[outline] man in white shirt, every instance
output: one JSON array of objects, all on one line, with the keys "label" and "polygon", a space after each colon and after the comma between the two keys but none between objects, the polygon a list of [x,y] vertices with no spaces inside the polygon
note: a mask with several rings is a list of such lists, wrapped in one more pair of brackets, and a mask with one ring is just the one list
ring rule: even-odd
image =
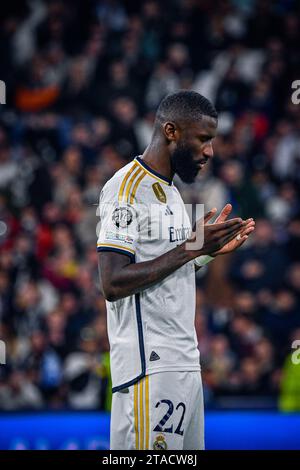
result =
[{"label": "man in white shirt", "polygon": [[254,229],[254,220],[244,221],[238,218],[226,220],[232,208],[227,204],[213,224],[206,223],[217,213],[215,208],[198,221],[193,232],[183,201],[172,180],[176,173],[186,184],[193,182],[198,172],[213,156],[212,142],[217,130],[217,112],[209,101],[197,93],[189,91],[180,91],[167,96],[161,103],[157,111],[152,140],[145,152],[116,173],[105,185],[100,196],[100,215],[101,227],[97,245],[102,289],[107,302],[108,329],[111,351],[111,366],[113,389],[111,425],[111,449],[204,449],[203,412],[203,399],[199,357],[194,324],[195,310],[195,271],[218,255],[230,252],[242,245]]}]

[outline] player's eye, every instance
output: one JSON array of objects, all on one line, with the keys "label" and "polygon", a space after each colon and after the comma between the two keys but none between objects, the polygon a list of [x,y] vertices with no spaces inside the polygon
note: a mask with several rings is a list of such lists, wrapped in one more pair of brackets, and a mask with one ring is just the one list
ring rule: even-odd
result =
[{"label": "player's eye", "polygon": [[205,143],[211,140],[211,138],[207,136],[201,136],[200,139],[201,143]]}]

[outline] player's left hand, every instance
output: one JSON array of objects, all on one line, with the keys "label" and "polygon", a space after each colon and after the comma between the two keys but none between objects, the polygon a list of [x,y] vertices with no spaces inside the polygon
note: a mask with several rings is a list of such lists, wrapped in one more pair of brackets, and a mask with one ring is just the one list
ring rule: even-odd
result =
[{"label": "player's left hand", "polygon": [[[249,235],[254,231],[255,227],[255,221],[251,218],[246,220],[247,224],[245,226],[238,235],[238,236],[229,242],[225,245],[219,250],[213,253],[212,256],[222,255],[227,254],[234,251],[238,248],[243,245],[243,243],[247,240]],[[232,211],[232,204],[226,204],[213,224],[220,223],[224,222]]]}]

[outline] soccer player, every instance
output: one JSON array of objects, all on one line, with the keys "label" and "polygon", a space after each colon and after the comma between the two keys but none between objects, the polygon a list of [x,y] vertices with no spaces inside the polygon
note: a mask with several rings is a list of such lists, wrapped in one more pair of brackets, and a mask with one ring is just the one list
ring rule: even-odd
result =
[{"label": "soccer player", "polygon": [[[234,250],[242,245],[254,228],[254,221],[237,218],[226,220],[231,211],[231,205],[226,205],[214,223],[207,223],[217,213],[214,208],[196,223],[194,231],[179,192],[173,182],[175,173],[186,183],[193,182],[198,172],[213,156],[212,142],[217,130],[217,111],[206,98],[193,91],[179,91],[164,98],[157,111],[152,139],[145,152],[118,171],[105,185],[100,195],[100,216],[101,226],[97,246],[99,253],[99,267],[102,289],[106,300],[111,357],[113,392],[111,419],[111,449],[204,449],[203,398],[197,342],[194,324],[195,310],[195,270],[217,256]],[[203,242],[197,245],[202,233]]]}]

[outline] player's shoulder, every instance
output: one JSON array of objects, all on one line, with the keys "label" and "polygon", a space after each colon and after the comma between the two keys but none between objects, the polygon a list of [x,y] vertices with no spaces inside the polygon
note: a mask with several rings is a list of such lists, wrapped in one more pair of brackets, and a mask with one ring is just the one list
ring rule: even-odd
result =
[{"label": "player's shoulder", "polygon": [[107,181],[102,190],[101,195],[102,200],[114,200],[118,199],[119,202],[125,202],[131,204],[138,201],[147,199],[147,189],[151,187],[152,180],[145,168],[141,163],[140,159],[137,157],[119,170]]},{"label": "player's shoulder", "polygon": [[124,166],[115,173],[114,174],[104,185],[101,191],[101,198],[104,199],[113,199],[117,198],[118,195],[124,179],[134,166],[134,160]]}]

